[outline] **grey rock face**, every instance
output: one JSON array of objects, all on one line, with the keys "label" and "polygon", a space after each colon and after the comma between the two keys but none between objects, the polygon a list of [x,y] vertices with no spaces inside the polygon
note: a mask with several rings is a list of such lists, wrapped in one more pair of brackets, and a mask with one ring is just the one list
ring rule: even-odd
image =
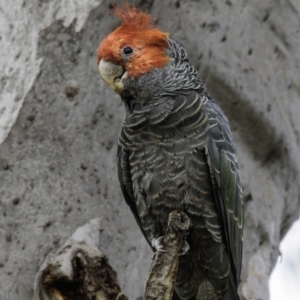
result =
[{"label": "grey rock face", "polygon": [[[117,26],[119,20],[108,14],[110,1],[87,1],[85,5],[73,0],[66,2],[64,7],[55,0],[51,6],[47,1],[37,5],[34,1],[25,1],[24,16],[20,13],[22,3],[0,3],[6,27],[2,34],[1,49],[7,52],[0,57],[0,67],[2,71],[1,109],[0,184],[0,299],[33,299],[33,278],[48,253],[62,245],[76,228],[96,217],[101,217],[100,251],[108,255],[112,266],[116,269],[123,290],[132,300],[142,296],[143,286],[151,258],[151,253],[121,195],[117,178],[116,161],[116,147],[119,130],[125,114],[121,100],[100,81],[98,74],[95,53],[100,41]],[[266,0],[260,1],[159,1],[140,1],[157,19],[157,23],[163,30],[171,33],[170,37],[184,45],[192,62],[198,69],[209,92],[221,106],[231,122],[237,144],[244,194],[245,207],[244,258],[240,291],[244,299],[268,299],[268,278],[278,255],[278,244],[299,212],[299,177],[300,163],[298,152],[300,137],[299,67],[300,59],[299,51],[300,5],[295,1]],[[7,14],[8,7],[17,14]],[[129,1],[135,5],[139,1]]]}]

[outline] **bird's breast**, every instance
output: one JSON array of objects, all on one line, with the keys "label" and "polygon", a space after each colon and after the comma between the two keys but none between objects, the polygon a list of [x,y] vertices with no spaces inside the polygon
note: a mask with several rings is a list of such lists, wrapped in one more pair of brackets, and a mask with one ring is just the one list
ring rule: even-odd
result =
[{"label": "bird's breast", "polygon": [[191,152],[171,154],[160,146],[149,146],[145,147],[141,146],[139,149],[132,152],[129,159],[133,186],[134,196],[140,217],[143,220],[146,216],[153,215],[153,221],[160,223],[161,228],[166,228],[169,213],[175,209],[180,209],[186,212],[190,218],[193,225],[197,230],[198,234],[202,236],[202,240],[213,238],[218,241],[221,241],[221,232],[219,224],[219,219],[216,210],[208,166],[206,160],[204,148],[196,150]]},{"label": "bird's breast", "polygon": [[153,218],[152,222],[159,222],[162,228],[166,228],[169,213],[175,209],[181,209],[187,213],[198,233],[202,235],[203,239],[207,236],[212,236],[217,241],[221,241],[221,233],[218,216],[216,210],[209,169],[207,163],[205,153],[207,142],[209,125],[207,121],[207,116],[202,109],[205,99],[194,93],[177,101],[162,102],[163,111],[159,114],[159,110],[155,111],[150,107],[144,106],[128,117],[125,122],[120,135],[119,143],[129,154],[129,165],[135,203],[141,220]]}]

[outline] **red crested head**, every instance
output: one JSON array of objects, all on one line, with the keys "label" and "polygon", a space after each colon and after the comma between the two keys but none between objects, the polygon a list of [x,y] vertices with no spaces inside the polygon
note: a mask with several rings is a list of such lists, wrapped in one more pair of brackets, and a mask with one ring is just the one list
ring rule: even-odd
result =
[{"label": "red crested head", "polygon": [[114,8],[114,14],[120,18],[122,23],[119,27],[105,38],[101,43],[98,49],[97,56],[97,63],[99,64],[101,60],[113,63],[113,64],[122,66],[126,71],[128,76],[132,76],[136,78],[154,68],[160,68],[166,65],[169,60],[169,58],[166,53],[166,49],[168,48],[168,33],[163,32],[154,26],[154,18],[143,12],[137,8],[133,7],[126,3],[123,8]]}]

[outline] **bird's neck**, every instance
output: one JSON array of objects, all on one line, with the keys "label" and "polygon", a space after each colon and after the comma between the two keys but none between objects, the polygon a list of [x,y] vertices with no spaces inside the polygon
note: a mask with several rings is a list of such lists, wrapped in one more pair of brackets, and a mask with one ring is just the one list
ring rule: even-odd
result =
[{"label": "bird's neck", "polygon": [[171,59],[170,60],[167,65],[159,69],[154,69],[145,74],[142,75],[138,78],[128,78],[123,81],[125,88],[121,96],[126,106],[128,112],[132,111],[136,104],[141,105],[145,105],[154,104],[170,97],[173,97],[181,93],[186,93],[192,91],[196,91],[200,94],[205,93],[203,84],[196,70],[189,62],[186,52],[183,47],[171,40],[168,40],[169,48],[167,52]]}]

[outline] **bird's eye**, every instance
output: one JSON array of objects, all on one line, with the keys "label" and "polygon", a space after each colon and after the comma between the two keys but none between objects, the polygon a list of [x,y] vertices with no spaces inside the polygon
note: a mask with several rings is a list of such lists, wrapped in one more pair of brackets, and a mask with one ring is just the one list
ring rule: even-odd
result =
[{"label": "bird's eye", "polygon": [[123,53],[129,55],[127,54],[131,54],[133,51],[134,50],[130,47],[128,46],[123,49]]}]

